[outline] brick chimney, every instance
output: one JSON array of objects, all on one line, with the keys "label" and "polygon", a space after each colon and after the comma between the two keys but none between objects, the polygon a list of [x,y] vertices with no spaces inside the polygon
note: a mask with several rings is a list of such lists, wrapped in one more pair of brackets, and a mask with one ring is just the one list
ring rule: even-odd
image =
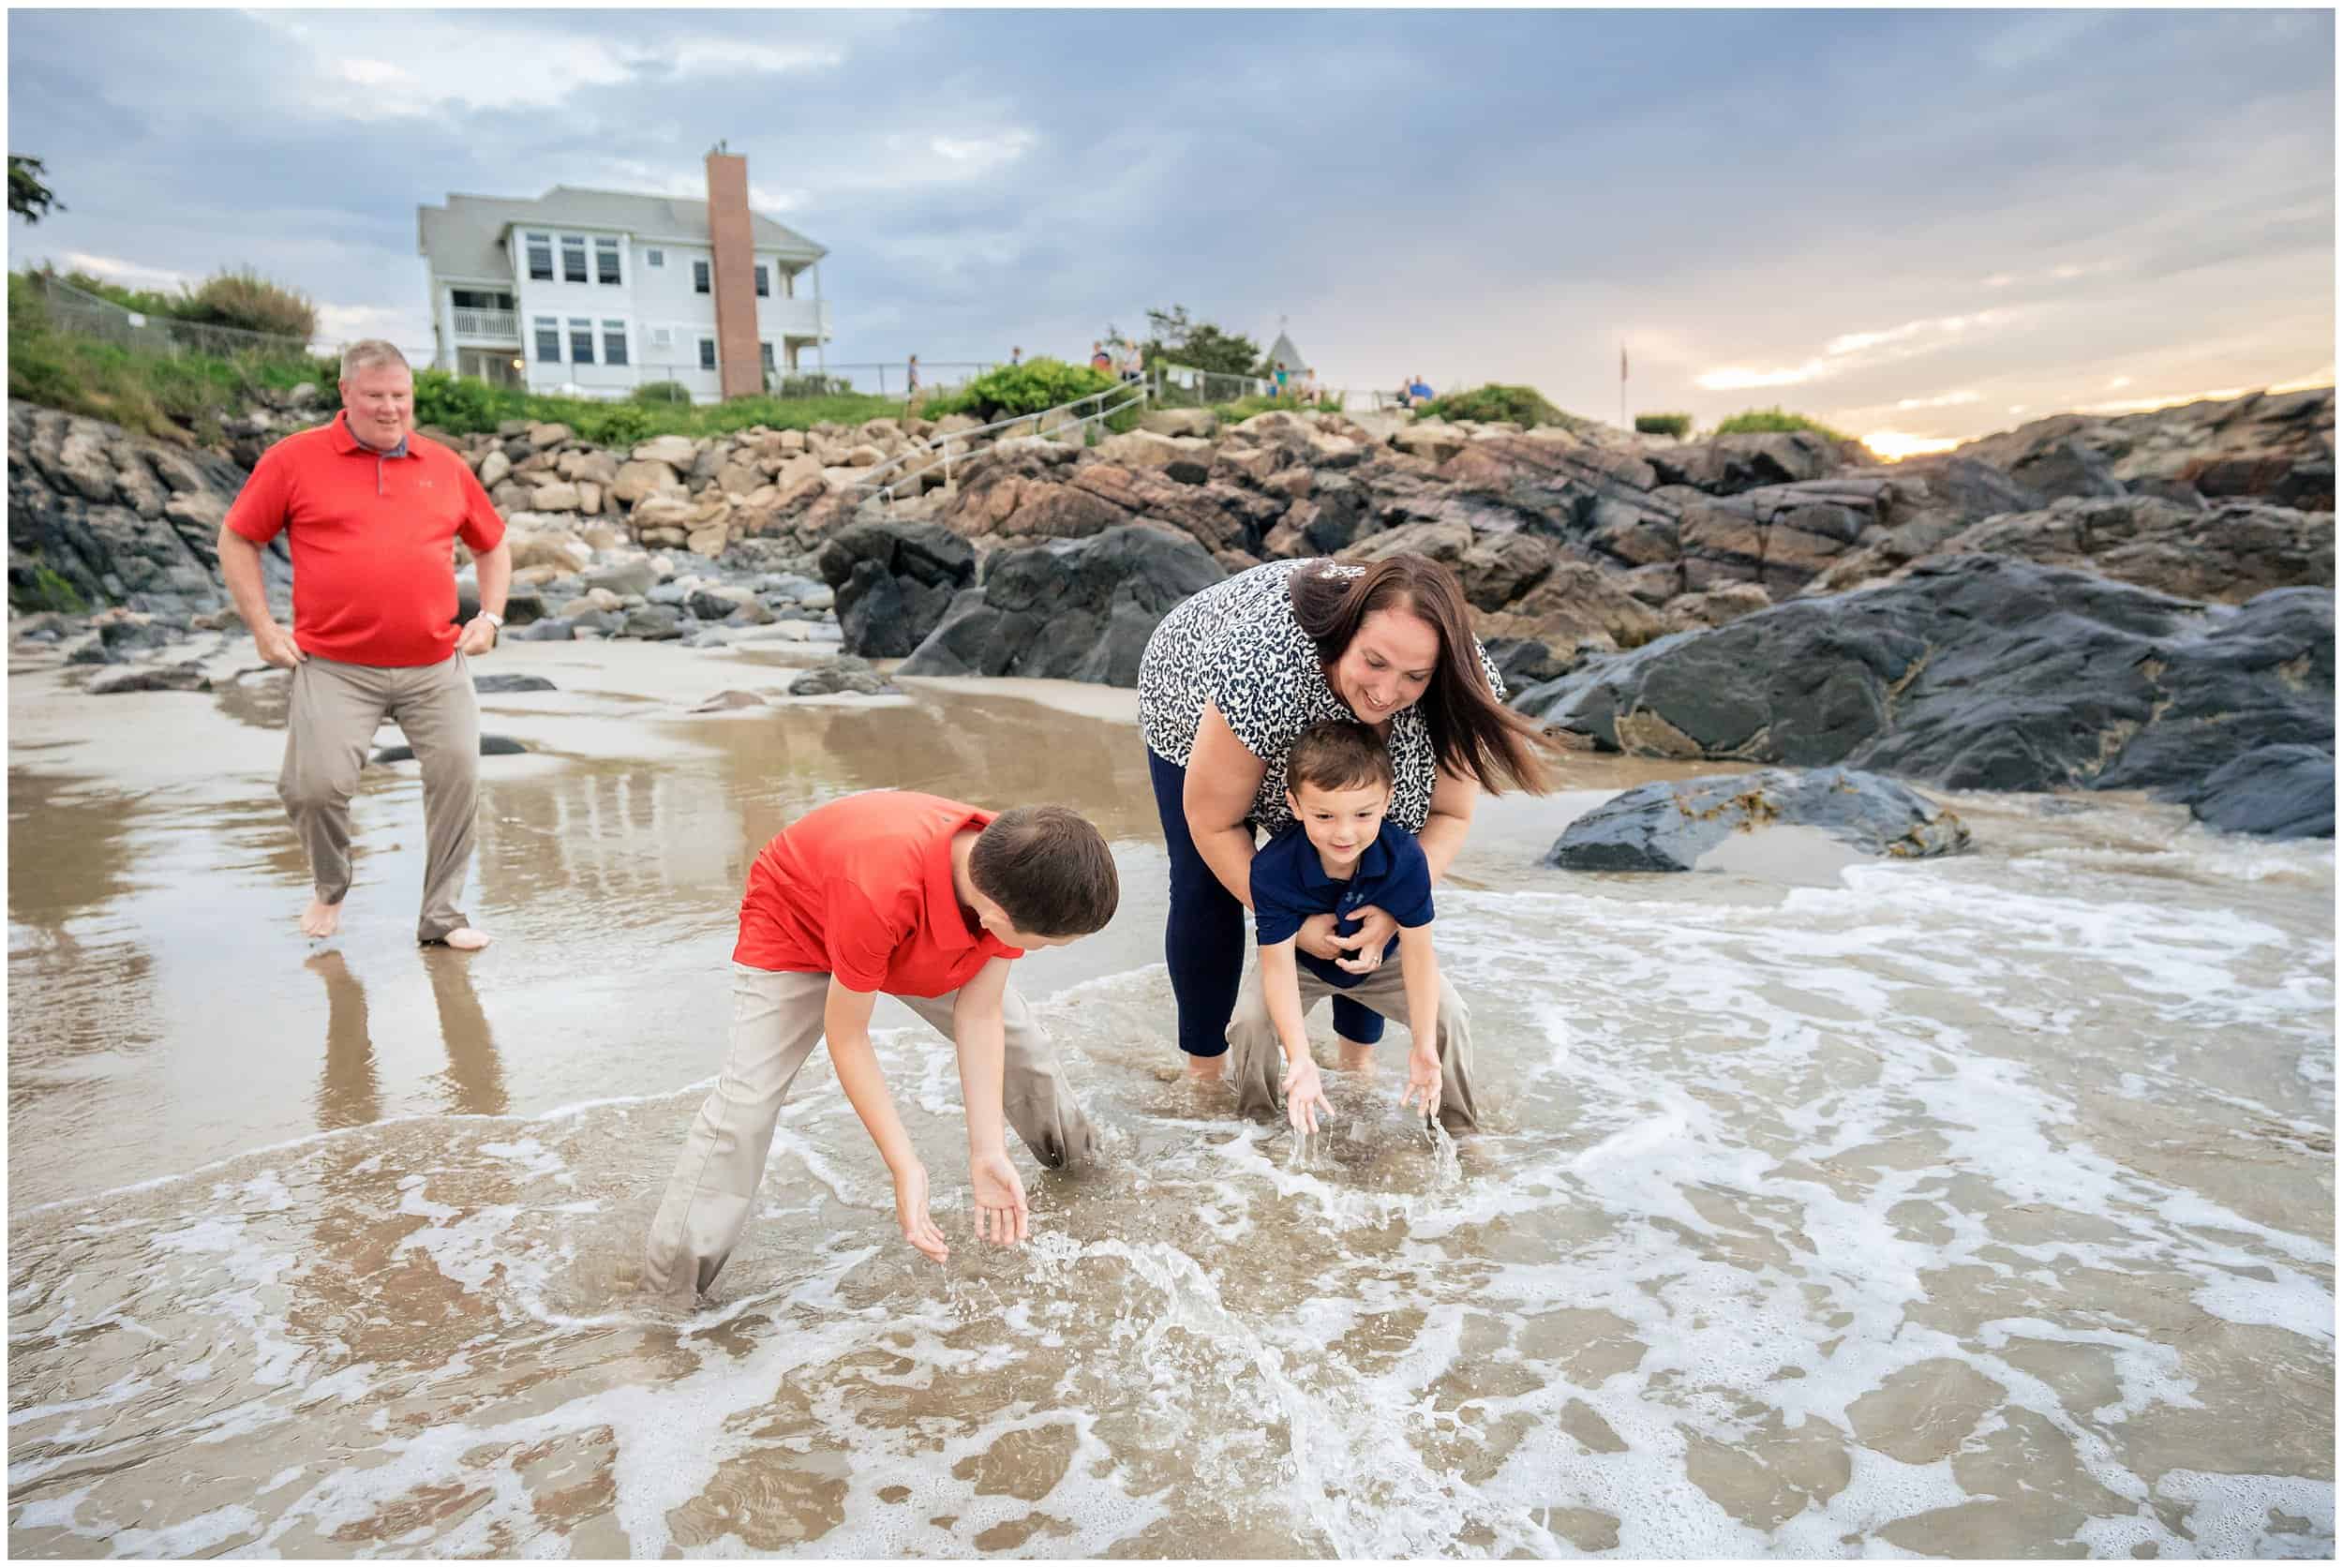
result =
[{"label": "brick chimney", "polygon": [[754,276],[754,244],[745,157],[711,149],[706,159],[709,239],[713,260],[711,269],[721,393],[725,397],[753,395],[764,390]]}]

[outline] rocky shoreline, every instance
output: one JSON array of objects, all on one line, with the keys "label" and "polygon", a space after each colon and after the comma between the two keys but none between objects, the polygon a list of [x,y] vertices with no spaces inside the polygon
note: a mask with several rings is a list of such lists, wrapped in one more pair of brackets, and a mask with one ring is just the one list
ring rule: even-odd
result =
[{"label": "rocky shoreline", "polygon": [[[1155,411],[1133,432],[1085,441],[1010,431],[887,507],[855,490],[869,470],[923,439],[953,437],[974,421],[895,421],[593,448],[555,425],[452,440],[506,515],[516,565],[509,634],[521,638],[820,642],[920,675],[1045,676],[1128,686],[1153,626],[1180,597],[1263,560],[1420,551],[1455,567],[1518,705],[1587,747],[1813,766],[1841,762],[1953,788],[2151,788],[2224,829],[2332,832],[2334,392],[2323,389],[2098,420],[2064,414],[1933,457],[1883,466],[1858,446],[1796,432],[1677,442],[1603,430],[1410,424],[1381,435],[1338,415],[1266,414],[1223,429],[1203,411]],[[166,665],[178,636],[234,624],[217,582],[211,536],[265,434],[314,422],[296,406],[260,414],[230,455],[191,453],[12,400],[9,530],[11,606],[50,606],[11,632],[91,665]],[[291,570],[277,550],[267,558],[272,601],[288,600]]]}]

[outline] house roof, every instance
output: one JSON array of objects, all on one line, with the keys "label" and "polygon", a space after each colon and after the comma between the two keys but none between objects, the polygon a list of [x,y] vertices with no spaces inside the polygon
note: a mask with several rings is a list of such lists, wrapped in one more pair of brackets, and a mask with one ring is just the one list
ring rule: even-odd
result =
[{"label": "house roof", "polygon": [[[645,239],[708,243],[708,203],[703,200],[634,194],[557,186],[536,200],[498,198],[451,193],[445,205],[418,207],[419,253],[431,257],[435,271],[443,276],[498,277],[510,274],[504,233],[514,224],[626,231]],[[751,213],[754,247],[810,261],[828,254],[824,246],[765,216]]]},{"label": "house roof", "polygon": [[1273,368],[1281,361],[1290,371],[1297,373],[1308,368],[1308,362],[1300,353],[1288,334],[1281,331],[1266,355],[1267,361]]}]

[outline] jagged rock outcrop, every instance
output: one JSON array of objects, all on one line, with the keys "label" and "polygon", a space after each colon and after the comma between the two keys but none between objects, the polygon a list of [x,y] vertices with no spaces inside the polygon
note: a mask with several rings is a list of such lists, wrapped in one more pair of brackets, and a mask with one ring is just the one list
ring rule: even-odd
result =
[{"label": "jagged rock outcrop", "polygon": [[1544,863],[1572,870],[1678,872],[1696,869],[1704,857],[1736,834],[1789,825],[1818,829],[1836,842],[1872,856],[1903,859],[1935,858],[1965,849],[1971,837],[1958,814],[1894,780],[1851,769],[1827,768],[1804,770],[1776,769],[1725,776],[1650,783],[1624,791],[1572,822],[1548,851]]}]

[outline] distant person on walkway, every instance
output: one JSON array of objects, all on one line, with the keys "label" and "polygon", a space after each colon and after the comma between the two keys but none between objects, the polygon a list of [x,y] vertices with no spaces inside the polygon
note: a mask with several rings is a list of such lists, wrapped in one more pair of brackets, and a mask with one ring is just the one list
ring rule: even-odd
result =
[{"label": "distant person on walkway", "polygon": [[921,394],[921,384],[918,355],[914,353],[908,356],[907,374],[906,412],[916,411]]},{"label": "distant person on walkway", "polygon": [[1121,366],[1121,380],[1127,383],[1140,381],[1144,374],[1142,351],[1137,343],[1127,341]]},{"label": "distant person on walkway", "polygon": [[1022,365],[1022,347],[1012,346],[1008,363],[1012,367]]},{"label": "distant person on walkway", "polygon": [[1418,375],[1412,379],[1409,390],[1412,405],[1421,405],[1432,401],[1435,396],[1433,388]]},{"label": "distant person on walkway", "polygon": [[[1478,795],[1512,786],[1541,793],[1550,786],[1545,754],[1555,749],[1532,723],[1503,706],[1504,685],[1470,631],[1470,608],[1455,573],[1422,555],[1402,553],[1368,566],[1321,560],[1268,562],[1203,590],[1173,607],[1152,635],[1138,674],[1138,715],[1171,865],[1165,952],[1177,1009],[1177,1041],[1195,1078],[1221,1078],[1246,959],[1245,910],[1255,906],[1251,872],[1261,833],[1276,834],[1294,820],[1286,774],[1290,750],[1304,729],[1327,719],[1364,723],[1385,740],[1395,770],[1388,819],[1416,839],[1437,883],[1465,843]],[[1397,931],[1396,914],[1371,903],[1349,911],[1357,927],[1342,936],[1333,914],[1305,920],[1295,939],[1300,951],[1329,963],[1381,950]],[[1336,996],[1333,1020],[1347,1060],[1381,1038],[1383,1018],[1348,995]]]},{"label": "distant person on walkway", "polygon": [[[491,650],[500,633],[513,569],[502,519],[468,465],[449,448],[414,433],[412,372],[395,345],[367,339],[343,351],[339,387],[344,408],[330,424],[291,436],[266,450],[228,513],[217,539],[223,579],[264,662],[293,672],[279,794],[307,854],[315,889],[301,926],[311,938],[334,935],[351,880],[350,804],[380,722],[395,719],[421,767],[426,862],[417,940],[473,950],[490,940],[457,908],[474,844],[479,742],[477,708],[468,660]],[[293,570],[293,629],[289,633],[273,620],[266,600],[260,553],[280,532],[287,533]],[[459,536],[474,554],[481,612],[459,629],[452,545]]]},{"label": "distant person on walkway", "polygon": [[1275,366],[1273,379],[1276,396],[1283,397],[1287,395],[1289,374],[1288,368],[1283,362],[1277,362]]},{"label": "distant person on walkway", "polygon": [[1320,399],[1321,394],[1314,369],[1305,369],[1298,395],[1302,401],[1315,405]]},{"label": "distant person on walkway", "polygon": [[962,1085],[977,1237],[1007,1246],[1028,1235],[1027,1198],[1006,1144],[1005,1118],[1045,1168],[1092,1160],[1097,1136],[1054,1058],[1049,1038],[1008,979],[1011,963],[1030,948],[1062,946],[1105,927],[1119,903],[1119,877],[1108,844],[1091,823],[1061,806],[1023,807],[997,814],[931,795],[883,788],[831,800],[798,818],[763,847],[748,874],[732,963],[732,1034],[720,1078],[695,1116],[647,1238],[642,1285],[662,1296],[707,1291],[741,1239],[753,1216],[778,1118],[795,1076],[817,1042],[826,1040],[837,1082],[889,1169],[903,1238],[939,1262],[949,1249],[929,1213],[928,1173],[900,1119],[869,1035],[879,993],[893,994],[954,1043]]},{"label": "distant person on walkway", "polygon": [[1410,410],[1412,406],[1410,379],[1404,379],[1395,395],[1397,406],[1402,410]]},{"label": "distant person on walkway", "polygon": [[1093,351],[1090,361],[1092,368],[1101,373],[1111,374],[1112,370],[1112,360],[1106,351],[1103,341],[1094,341]]}]

